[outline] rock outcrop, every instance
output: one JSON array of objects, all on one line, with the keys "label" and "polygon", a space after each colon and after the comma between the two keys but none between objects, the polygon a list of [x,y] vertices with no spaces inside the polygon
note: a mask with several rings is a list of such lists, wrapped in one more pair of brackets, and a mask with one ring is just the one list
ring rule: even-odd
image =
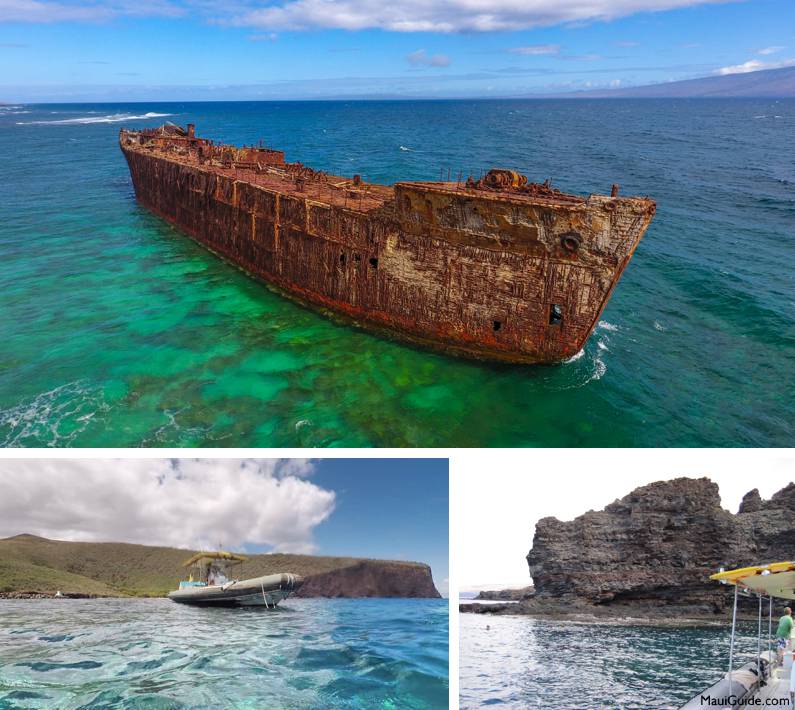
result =
[{"label": "rock outcrop", "polygon": [[300,597],[392,597],[415,598],[439,598],[440,596],[433,583],[430,567],[424,564],[363,560],[355,564],[332,571],[308,576],[300,590],[294,595]]},{"label": "rock outcrop", "polygon": [[546,517],[537,523],[532,548],[526,559],[537,591],[527,611],[537,608],[576,609],[617,614],[632,613],[693,616],[722,613],[732,601],[726,589],[707,579],[716,570],[795,558],[795,485],[791,484],[764,502],[756,489],[746,494],[737,515],[722,509],[717,485],[708,479],[679,478],[643,486],[599,511],[590,511],[568,523]]},{"label": "rock outcrop", "polygon": [[499,601],[520,601],[534,597],[535,589],[532,585],[522,588],[481,591],[475,598],[476,600]]}]

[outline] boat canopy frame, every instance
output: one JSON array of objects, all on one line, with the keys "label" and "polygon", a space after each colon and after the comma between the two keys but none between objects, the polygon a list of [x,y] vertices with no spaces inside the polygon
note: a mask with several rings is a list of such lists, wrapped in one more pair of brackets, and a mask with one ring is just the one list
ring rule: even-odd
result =
[{"label": "boat canopy frame", "polygon": [[762,619],[762,601],[764,596],[769,597],[768,632],[768,658],[772,660],[772,614],[774,598],[795,599],[795,562],[787,561],[763,565],[751,566],[727,571],[722,569],[717,573],[711,575],[710,579],[725,584],[730,584],[734,586],[732,621],[728,675],[730,687],[732,682],[736,629],[738,599],[741,589],[745,597],[757,594],[759,603],[758,608],[757,667],[760,680],[762,680],[762,671],[760,663],[761,653]]},{"label": "boat canopy frame", "polygon": [[[221,550],[216,551],[202,552],[196,553],[183,563],[183,568],[196,568],[199,581],[208,582],[211,568],[216,562],[218,569],[222,570],[225,577],[230,568],[238,566],[249,560],[245,556]],[[193,582],[193,572],[191,572],[188,581]]]},{"label": "boat canopy frame", "polygon": [[187,568],[198,564],[201,560],[224,560],[234,564],[239,564],[245,562],[248,558],[238,554],[225,551],[216,551],[212,552],[198,552],[184,562],[182,566]]}]

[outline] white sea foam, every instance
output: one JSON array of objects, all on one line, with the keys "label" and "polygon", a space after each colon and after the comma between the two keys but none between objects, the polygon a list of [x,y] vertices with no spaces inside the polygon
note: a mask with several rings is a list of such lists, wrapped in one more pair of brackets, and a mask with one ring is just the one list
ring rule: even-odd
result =
[{"label": "white sea foam", "polygon": [[590,377],[586,382],[586,383],[599,380],[606,373],[607,367],[606,363],[597,356],[594,360],[594,368]]},{"label": "white sea foam", "polygon": [[413,149],[402,145],[398,147],[401,151],[408,152],[413,152]]},{"label": "white sea foam", "polygon": [[176,115],[169,113],[148,112],[142,115],[124,114],[110,114],[99,116],[85,116],[74,118],[43,121],[17,122],[17,125],[66,125],[70,124],[75,125],[111,123],[127,121],[144,120],[155,118],[166,117]]},{"label": "white sea foam", "polygon": [[[606,362],[601,357],[610,351],[607,345],[608,338],[601,338],[596,343],[597,347],[596,351],[592,351],[590,347],[582,349],[575,355],[564,362],[564,364],[573,366],[566,369],[566,382],[561,384],[554,382],[551,387],[559,391],[577,389],[602,378],[606,372],[607,368]],[[586,354],[587,358],[583,359]]]},{"label": "white sea foam", "polygon": [[[194,441],[200,439],[207,440],[212,427],[194,426],[185,426],[178,420],[179,416],[190,409],[190,404],[182,408],[174,410],[163,410],[163,414],[166,418],[166,422],[160,425],[152,434],[141,441],[141,445],[145,447],[160,446],[171,442]],[[213,437],[216,441],[227,437]]]},{"label": "white sea foam", "polygon": [[654,325],[655,330],[662,332],[666,331],[666,327],[660,323],[661,322],[655,320],[653,325]]},{"label": "white sea foam", "polygon": [[107,412],[109,408],[101,389],[89,387],[84,381],[74,381],[36,395],[33,399],[22,402],[15,406],[0,411],[0,446],[5,447],[30,446],[69,446],[86,428],[95,416]]},{"label": "white sea foam", "polygon": [[615,325],[601,319],[598,323],[597,327],[611,332],[618,331],[620,326]]}]

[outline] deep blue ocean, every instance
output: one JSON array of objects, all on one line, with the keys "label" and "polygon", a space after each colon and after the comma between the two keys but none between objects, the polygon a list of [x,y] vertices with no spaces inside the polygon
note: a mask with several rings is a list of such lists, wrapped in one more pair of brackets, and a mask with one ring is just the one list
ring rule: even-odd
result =
[{"label": "deep blue ocean", "polygon": [[39,708],[263,708],[285,710],[326,710],[330,708],[365,710],[440,710],[448,708],[448,600],[368,599],[287,599],[275,609],[211,609],[182,606],[163,599],[62,600],[0,600],[0,709]]},{"label": "deep blue ocean", "polygon": [[[335,102],[55,105],[0,108],[0,285],[2,300],[0,355],[0,445],[14,446],[791,446],[795,429],[795,100],[521,100],[513,101]],[[508,367],[462,361],[422,351],[337,324],[282,299],[207,252],[137,205],[117,140],[118,128],[153,126],[167,120],[196,123],[200,135],[238,144],[262,140],[314,168],[386,182],[482,172],[492,166],[511,167],[575,193],[605,192],[617,181],[625,194],[648,194],[658,201],[658,212],[583,353],[561,366]]]}]

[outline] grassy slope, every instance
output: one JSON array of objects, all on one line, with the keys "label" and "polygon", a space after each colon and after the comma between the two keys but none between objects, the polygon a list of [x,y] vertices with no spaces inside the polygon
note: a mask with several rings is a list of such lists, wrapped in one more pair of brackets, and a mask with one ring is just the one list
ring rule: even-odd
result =
[{"label": "grassy slope", "polygon": [[[52,593],[56,591],[103,595],[162,596],[176,587],[179,580],[186,577],[182,564],[194,551],[162,547],[153,547],[121,543],[90,543],[58,541],[27,535],[21,535],[0,540],[0,592],[29,591]],[[308,576],[344,568],[360,562],[357,558],[341,557],[323,557],[287,554],[250,555],[238,573],[243,578],[278,572],[290,572]],[[416,565],[408,562],[393,561],[389,565]]]}]

